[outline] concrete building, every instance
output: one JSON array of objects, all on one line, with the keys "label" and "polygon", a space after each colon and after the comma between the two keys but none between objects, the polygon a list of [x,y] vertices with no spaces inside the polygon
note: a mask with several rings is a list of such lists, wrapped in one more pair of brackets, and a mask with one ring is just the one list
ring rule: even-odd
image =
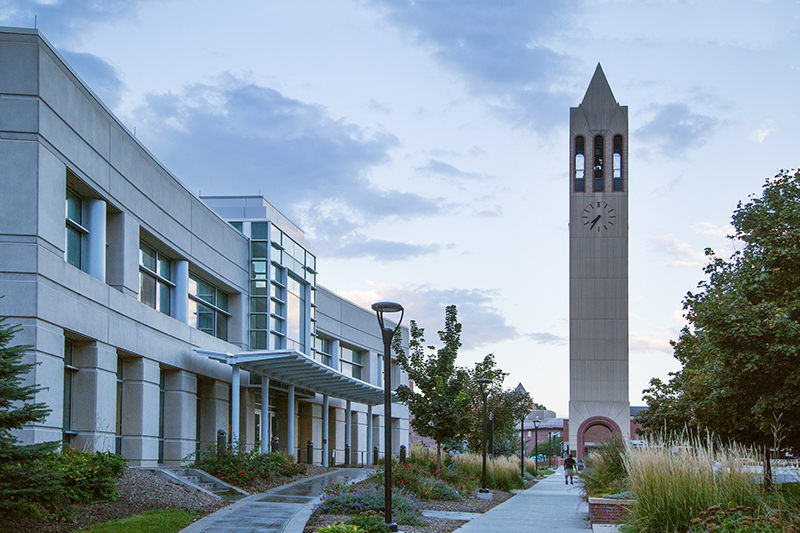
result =
[{"label": "concrete building", "polygon": [[[35,397],[53,410],[44,422],[24,428],[19,438],[26,443],[58,440],[88,450],[119,451],[134,465],[172,464],[216,439],[219,429],[250,449],[259,441],[296,455],[312,440],[314,462],[344,461],[348,445],[352,462],[369,462],[373,445],[383,450],[382,341],[375,314],[317,285],[316,260],[302,230],[262,197],[197,197],[164,167],[108,110],[37,30],[0,27],[0,296],[0,315],[23,327],[14,342],[33,346],[25,360],[37,363],[27,381],[44,387]],[[408,442],[408,411],[398,404],[393,408],[394,451]],[[396,367],[391,387],[408,380]]]},{"label": "concrete building", "polygon": [[586,451],[588,433],[595,440],[613,433],[628,441],[630,437],[630,410],[628,390],[628,108],[617,103],[599,63],[580,106],[570,109],[570,168],[569,191],[570,213],[569,225],[570,251],[570,390],[568,447],[580,460]]}]

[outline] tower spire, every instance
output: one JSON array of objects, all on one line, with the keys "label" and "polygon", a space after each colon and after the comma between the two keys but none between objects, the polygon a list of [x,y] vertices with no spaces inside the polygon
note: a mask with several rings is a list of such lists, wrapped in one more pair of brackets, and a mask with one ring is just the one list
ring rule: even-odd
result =
[{"label": "tower spire", "polygon": [[608,127],[610,118],[614,111],[619,105],[616,100],[599,62],[582,101],[579,107],[583,112],[591,129],[605,129]]}]

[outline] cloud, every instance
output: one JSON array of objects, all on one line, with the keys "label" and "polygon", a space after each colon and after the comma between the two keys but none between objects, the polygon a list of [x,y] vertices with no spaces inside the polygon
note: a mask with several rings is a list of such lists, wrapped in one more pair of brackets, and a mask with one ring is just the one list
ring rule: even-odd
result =
[{"label": "cloud", "polygon": [[421,173],[432,174],[436,174],[454,181],[487,179],[489,176],[479,173],[463,171],[452,165],[435,159],[429,159],[426,165],[417,166],[416,170]]},{"label": "cloud", "polygon": [[438,253],[442,246],[437,244],[427,245],[414,244],[376,239],[369,239],[359,234],[347,241],[330,253],[330,257],[361,258],[369,258],[384,262],[389,261],[406,261],[424,256]]},{"label": "cloud", "polygon": [[648,241],[652,248],[670,257],[664,264],[665,266],[678,267],[701,268],[705,265],[705,256],[703,252],[698,252],[690,245],[677,239],[673,234],[649,237]]},{"label": "cloud", "polygon": [[0,0],[0,24],[30,28],[34,26],[34,16],[38,29],[43,31],[47,38],[56,41],[64,39],[70,40],[85,33],[87,25],[113,20],[130,18],[137,12],[140,6],[152,0],[80,0],[58,1]]},{"label": "cloud", "polygon": [[500,205],[496,205],[491,209],[486,209],[474,212],[474,216],[485,218],[491,218],[500,216],[502,213],[502,208]]},{"label": "cloud", "polygon": [[775,127],[769,127],[773,124],[773,120],[769,119],[764,121],[760,128],[758,128],[747,138],[750,140],[758,143],[763,144],[765,139],[771,132],[775,131]]},{"label": "cloud", "polygon": [[117,70],[109,63],[94,54],[64,51],[62,54],[67,62],[92,91],[111,109],[115,108],[120,102],[124,91],[126,87],[119,77]]},{"label": "cloud", "polygon": [[458,309],[458,319],[462,324],[462,351],[483,347],[507,340],[513,339],[519,336],[516,328],[506,323],[505,317],[494,305],[495,291],[481,289],[436,289],[427,285],[410,288],[403,288],[368,281],[369,289],[339,292],[344,297],[360,305],[367,307],[377,301],[397,301],[405,307],[405,317],[403,323],[407,325],[411,320],[415,320],[419,326],[425,329],[425,336],[428,344],[440,345],[436,332],[444,328],[444,310],[447,305],[456,304]]},{"label": "cloud", "polygon": [[657,351],[661,352],[672,353],[673,351],[668,339],[661,339],[638,335],[634,333],[631,333],[629,339],[629,346],[631,351]]},{"label": "cloud", "polygon": [[564,337],[555,335],[551,333],[543,332],[533,333],[525,334],[525,336],[530,338],[539,344],[544,344],[563,345],[567,344],[567,339]]},{"label": "cloud", "polygon": [[474,95],[482,97],[483,101],[507,121],[533,129],[550,129],[563,122],[563,111],[576,97],[564,88],[578,61],[544,44],[547,39],[569,29],[574,22],[576,1],[548,2],[530,2],[526,0],[509,0],[502,2],[460,2],[385,0],[372,0],[373,4],[387,9],[389,21],[407,31],[442,64],[461,75]]},{"label": "cloud", "polygon": [[655,111],[654,118],[642,126],[635,132],[640,138],[653,144],[657,151],[668,157],[679,157],[685,154],[689,149],[702,147],[711,136],[718,124],[718,120],[711,116],[693,113],[686,104],[678,103],[655,105],[651,106]]},{"label": "cloud", "polygon": [[710,222],[699,222],[690,226],[690,229],[701,235],[719,238],[726,238],[728,235],[733,233],[733,229],[730,225],[726,228],[721,228]]},{"label": "cloud", "polygon": [[229,195],[262,193],[274,205],[292,216],[308,233],[309,238],[326,250],[335,249],[359,228],[390,217],[406,219],[443,213],[450,205],[441,198],[427,198],[417,194],[376,188],[367,178],[371,170],[389,161],[389,151],[400,144],[395,136],[385,132],[368,131],[344,120],[331,118],[322,107],[286,97],[277,91],[226,73],[213,82],[185,86],[179,93],[148,94],[128,122],[137,127],[138,136],[188,187],[207,195],[224,194]]}]

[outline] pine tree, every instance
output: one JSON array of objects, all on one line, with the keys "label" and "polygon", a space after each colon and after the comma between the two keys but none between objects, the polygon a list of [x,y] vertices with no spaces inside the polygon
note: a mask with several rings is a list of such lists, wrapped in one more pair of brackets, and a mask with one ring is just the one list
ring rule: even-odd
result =
[{"label": "pine tree", "polygon": [[21,445],[11,432],[20,429],[26,424],[43,421],[51,411],[44,403],[32,403],[35,393],[42,389],[34,385],[24,385],[22,376],[30,371],[34,365],[23,363],[21,359],[30,346],[9,346],[14,336],[21,329],[6,324],[6,319],[0,316],[0,518],[36,515],[40,508],[37,503],[49,509],[60,499],[61,489],[60,478],[41,463],[43,459],[60,445],[58,441],[28,445]]}]

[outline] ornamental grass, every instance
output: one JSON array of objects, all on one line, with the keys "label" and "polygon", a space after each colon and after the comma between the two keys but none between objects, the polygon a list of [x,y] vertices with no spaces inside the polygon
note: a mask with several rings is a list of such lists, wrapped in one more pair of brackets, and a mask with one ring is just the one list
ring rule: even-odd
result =
[{"label": "ornamental grass", "polygon": [[666,440],[648,440],[644,446],[628,447],[623,457],[627,478],[627,484],[636,500],[632,515],[623,530],[628,533],[683,532],[692,531],[692,520],[699,517],[710,508],[717,506],[722,509],[739,508],[752,509],[755,514],[766,514],[766,509],[757,477],[744,471],[743,464],[747,462],[757,462],[757,454],[752,450],[735,444],[722,446],[712,438],[687,440],[681,442]]}]

